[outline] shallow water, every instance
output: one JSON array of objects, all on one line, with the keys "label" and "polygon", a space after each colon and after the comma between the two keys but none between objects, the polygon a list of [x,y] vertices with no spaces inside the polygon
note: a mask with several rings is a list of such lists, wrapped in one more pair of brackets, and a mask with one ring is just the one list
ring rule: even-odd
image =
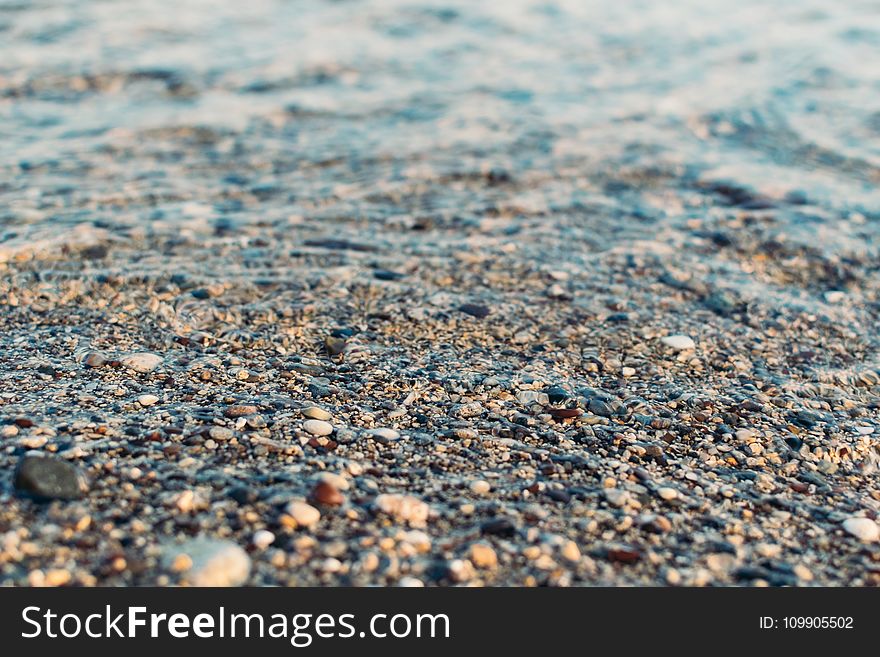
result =
[{"label": "shallow water", "polygon": [[[725,555],[714,582],[878,583],[869,551],[838,528],[849,515],[879,514],[880,276],[877,260],[880,192],[880,2],[617,2],[217,1],[0,0],[0,369],[1,389],[0,530],[34,527],[41,550],[0,552],[2,583],[37,583],[59,563],[59,527],[78,514],[63,506],[58,527],[10,481],[21,455],[36,449],[68,460],[92,480],[81,506],[95,519],[71,558],[75,583],[150,584],[171,582],[156,549],[198,532],[248,545],[258,527],[276,531],[278,553],[298,549],[301,528],[279,512],[291,499],[308,499],[319,475],[343,473],[347,512],[324,512],[315,533],[341,571],[257,549],[251,582],[262,584],[392,584],[408,573],[428,582],[707,584],[705,562],[730,533],[754,526],[735,553],[738,564],[762,563],[741,573]],[[390,533],[377,494],[411,494],[431,506],[431,551],[400,550],[402,567],[360,568],[365,537]],[[490,573],[445,575],[430,564],[467,552],[476,535],[497,543],[501,565]],[[565,544],[570,571],[535,569],[516,554],[537,528],[557,534],[541,559]],[[332,437],[312,435],[302,420],[317,411],[332,420]],[[119,531],[129,532],[132,569],[110,572],[120,555]],[[147,373],[124,364],[145,350],[159,366]],[[650,492],[659,485],[682,490],[681,506]],[[608,481],[632,491],[635,505],[607,493]],[[781,566],[756,544],[779,544]],[[764,512],[769,493],[788,516]]]},{"label": "shallow water", "polygon": [[[234,149],[243,147],[286,162],[289,169],[321,167],[326,175],[308,176],[308,188],[291,179],[293,211],[309,211],[336,185],[348,185],[348,199],[369,213],[371,188],[423,172],[427,177],[498,167],[520,178],[572,166],[613,178],[621,166],[637,177],[671,176],[679,181],[723,179],[776,198],[798,189],[820,206],[875,215],[880,166],[880,8],[877,1],[829,2],[540,2],[288,1],[216,2],[7,1],[0,3],[0,162],[3,173],[3,223],[84,220],[76,203],[45,216],[45,198],[85,196],[93,186],[94,213],[110,215],[99,197],[117,192],[169,197],[134,213],[137,221],[156,219],[156,205],[171,217],[183,213],[177,201],[206,203],[211,214],[236,214],[212,201],[206,188],[230,182],[197,178],[213,165],[235,163]],[[162,164],[162,143],[181,128],[197,126],[216,149],[211,157],[188,156],[197,169],[184,178]],[[276,182],[284,174],[249,160],[228,168],[251,184]],[[131,148],[132,159],[108,161],[106,147]],[[438,196],[430,204],[454,208],[459,201]],[[338,158],[363,165],[333,171]]]}]

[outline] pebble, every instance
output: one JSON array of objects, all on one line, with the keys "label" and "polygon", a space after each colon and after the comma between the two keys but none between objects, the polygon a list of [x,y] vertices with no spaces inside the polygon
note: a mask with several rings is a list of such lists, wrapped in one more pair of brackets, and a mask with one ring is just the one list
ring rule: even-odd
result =
[{"label": "pebble", "polygon": [[406,522],[414,526],[423,526],[427,520],[431,509],[426,503],[411,495],[393,494],[382,494],[377,496],[374,503],[377,510],[392,517],[397,521]]},{"label": "pebble", "polygon": [[303,424],[303,429],[310,434],[317,436],[325,436],[330,435],[333,431],[333,426],[328,422],[321,420],[311,419],[305,421]]},{"label": "pebble", "polygon": [[253,534],[252,543],[257,549],[265,549],[275,541],[275,534],[267,530],[259,530]]},{"label": "pebble", "polygon": [[324,506],[340,506],[345,502],[345,498],[338,489],[338,488],[328,481],[320,481],[313,489],[311,495],[312,500]]},{"label": "pebble", "polygon": [[490,485],[487,481],[483,480],[476,480],[471,483],[469,487],[472,493],[479,495],[484,495],[489,493],[491,489]]},{"label": "pebble", "polygon": [[218,426],[213,426],[208,429],[208,436],[216,441],[225,442],[230,440],[235,436],[234,431],[226,427]]},{"label": "pebble", "polygon": [[321,517],[320,511],[316,508],[305,502],[299,501],[294,501],[289,503],[286,509],[286,513],[295,520],[297,525],[301,527],[309,528],[317,524]]},{"label": "pebble", "polygon": [[83,359],[83,363],[87,366],[93,368],[100,368],[107,364],[108,360],[106,356],[98,352],[88,352]]},{"label": "pebble", "polygon": [[661,340],[665,345],[677,351],[690,350],[694,349],[696,345],[692,339],[685,335],[670,335],[662,338]]},{"label": "pebble", "polygon": [[245,417],[257,414],[259,410],[258,406],[247,404],[236,404],[228,406],[223,413],[228,418],[234,418]]},{"label": "pebble", "polygon": [[607,501],[614,506],[619,507],[625,506],[630,500],[629,492],[618,489],[607,489],[605,492],[605,496]]},{"label": "pebble", "polygon": [[76,466],[68,462],[54,458],[39,456],[24,456],[18,463],[13,478],[14,488],[18,491],[39,500],[50,500],[54,499],[69,500],[81,498],[88,489],[85,477]]},{"label": "pebble", "polygon": [[487,306],[467,303],[460,306],[459,309],[462,312],[477,318],[480,319],[487,317],[491,311]]},{"label": "pebble", "polygon": [[417,578],[410,576],[406,576],[401,578],[398,582],[398,587],[411,588],[420,588],[424,587],[424,582]]},{"label": "pebble", "polygon": [[145,394],[140,396],[139,396],[137,400],[140,405],[145,407],[150,406],[155,404],[159,401],[159,397],[155,395],[149,394]]},{"label": "pebble", "polygon": [[568,540],[563,545],[560,551],[561,555],[567,560],[571,562],[578,562],[581,558],[581,553],[576,543],[572,540]]},{"label": "pebble", "polygon": [[206,538],[195,538],[180,546],[170,548],[166,555],[166,562],[173,569],[181,569],[184,565],[189,564],[182,576],[183,581],[193,586],[202,587],[229,587],[244,585],[251,573],[251,559],[243,549],[231,541]]},{"label": "pebble", "polygon": [[874,521],[868,518],[860,517],[851,517],[843,521],[842,526],[845,531],[866,543],[880,541],[880,526]]},{"label": "pebble", "polygon": [[478,568],[488,569],[495,568],[498,563],[497,555],[494,549],[489,545],[485,543],[476,543],[470,546],[469,555],[470,561]]},{"label": "pebble", "polygon": [[140,373],[148,373],[153,371],[159,367],[163,362],[163,358],[157,354],[146,352],[141,352],[128,355],[121,359],[121,364],[127,368]]},{"label": "pebble", "polygon": [[389,443],[397,441],[400,437],[400,433],[395,430],[390,428],[376,428],[368,431],[368,435],[375,440],[381,443]]},{"label": "pebble", "polygon": [[676,499],[678,496],[678,492],[676,489],[669,487],[661,487],[657,489],[657,493],[660,498],[664,500],[669,501]]},{"label": "pebble", "polygon": [[313,406],[302,409],[302,413],[305,417],[322,421],[329,421],[332,416],[330,413],[319,407]]}]

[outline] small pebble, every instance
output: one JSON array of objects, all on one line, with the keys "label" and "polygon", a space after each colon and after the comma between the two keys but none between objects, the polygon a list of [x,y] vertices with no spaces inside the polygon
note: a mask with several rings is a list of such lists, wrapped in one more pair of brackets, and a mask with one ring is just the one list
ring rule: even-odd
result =
[{"label": "small pebble", "polygon": [[145,407],[150,406],[155,404],[159,401],[159,397],[155,395],[149,394],[145,394],[140,396],[139,396],[137,400],[140,405]]},{"label": "small pebble", "polygon": [[275,541],[275,534],[267,530],[259,530],[253,534],[252,543],[257,549],[265,549]]}]

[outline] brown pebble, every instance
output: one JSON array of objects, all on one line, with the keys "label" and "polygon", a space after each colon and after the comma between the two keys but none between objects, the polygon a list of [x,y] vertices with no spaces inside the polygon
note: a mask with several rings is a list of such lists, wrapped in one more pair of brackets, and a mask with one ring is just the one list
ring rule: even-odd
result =
[{"label": "brown pebble", "polygon": [[575,408],[571,409],[567,408],[561,408],[559,409],[550,409],[551,416],[557,419],[564,419],[578,417],[584,413],[579,409]]},{"label": "brown pebble", "polygon": [[34,426],[34,422],[29,418],[23,417],[19,417],[14,420],[14,424],[21,428],[29,428]]},{"label": "brown pebble", "polygon": [[327,506],[339,506],[344,503],[345,498],[337,488],[328,482],[319,482],[312,491],[311,497],[313,501],[319,504]]},{"label": "brown pebble", "polygon": [[641,558],[641,553],[635,548],[624,546],[619,546],[621,547],[609,548],[607,551],[606,555],[609,560],[621,563],[629,564],[638,562]]},{"label": "brown pebble", "polygon": [[225,410],[224,415],[229,418],[234,418],[258,414],[259,408],[253,405],[231,405]]}]

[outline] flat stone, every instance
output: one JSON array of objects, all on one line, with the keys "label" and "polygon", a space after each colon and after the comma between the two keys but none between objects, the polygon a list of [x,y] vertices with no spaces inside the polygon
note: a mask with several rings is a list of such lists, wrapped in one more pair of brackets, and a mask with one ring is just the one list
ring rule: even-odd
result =
[{"label": "flat stone", "polygon": [[303,424],[303,429],[307,432],[315,436],[325,436],[330,435],[333,431],[333,426],[328,422],[321,420],[310,419],[305,421]]},{"label": "flat stone", "polygon": [[328,421],[331,419],[332,415],[328,412],[320,407],[313,406],[302,409],[302,413],[305,417],[317,420]]},{"label": "flat stone", "polygon": [[678,496],[678,492],[676,489],[669,487],[662,487],[657,489],[657,493],[660,498],[664,500],[669,501],[676,499]]},{"label": "flat stone", "polygon": [[231,541],[206,538],[195,538],[180,546],[167,549],[165,560],[172,570],[182,571],[182,580],[190,585],[200,587],[227,587],[244,585],[250,575],[251,567],[251,559],[243,549]]},{"label": "flat stone", "polygon": [[690,337],[683,335],[671,335],[662,338],[661,341],[667,346],[677,351],[690,350],[694,349],[696,345]]},{"label": "flat stone", "polygon": [[367,431],[368,435],[375,440],[382,443],[388,443],[396,441],[400,438],[400,434],[396,430],[389,428],[377,428]]},{"label": "flat stone", "polygon": [[134,371],[141,373],[148,373],[153,371],[159,367],[163,362],[163,358],[157,354],[146,352],[139,352],[123,357],[120,361],[123,366]]},{"label": "flat stone", "polygon": [[155,395],[149,394],[145,394],[138,397],[137,401],[140,405],[145,407],[150,406],[155,404],[159,401],[159,397]]},{"label": "flat stone", "polygon": [[224,412],[224,415],[229,418],[233,418],[244,417],[257,414],[259,410],[258,406],[247,404],[235,404],[227,407]]},{"label": "flat stone", "polygon": [[880,526],[874,521],[868,518],[860,517],[851,517],[843,521],[842,526],[845,531],[866,543],[880,541]]},{"label": "flat stone", "polygon": [[491,311],[487,306],[476,304],[467,303],[460,306],[459,310],[464,313],[480,319],[487,317]]},{"label": "flat stone", "polygon": [[54,499],[69,500],[81,498],[88,489],[85,477],[76,466],[66,461],[54,458],[39,456],[24,456],[18,463],[13,478],[13,484],[16,491],[39,500],[50,500]]}]

